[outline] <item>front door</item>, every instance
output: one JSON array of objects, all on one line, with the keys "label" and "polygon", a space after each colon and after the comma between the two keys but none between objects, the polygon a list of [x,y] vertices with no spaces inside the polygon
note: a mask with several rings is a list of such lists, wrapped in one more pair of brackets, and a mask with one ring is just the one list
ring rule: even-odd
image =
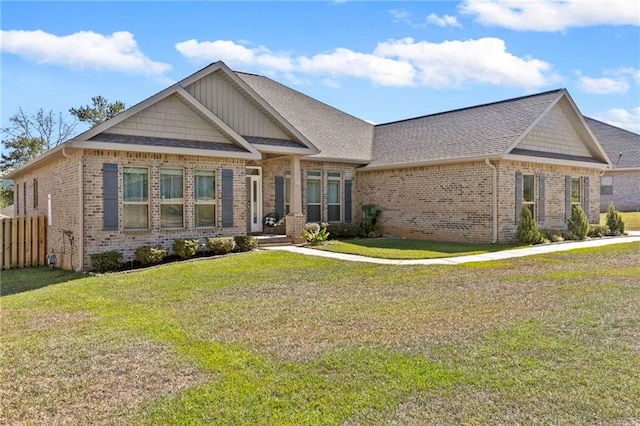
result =
[{"label": "front door", "polygon": [[248,167],[246,170],[247,175],[246,179],[247,197],[247,233],[253,233],[262,232],[262,192],[261,167]]}]

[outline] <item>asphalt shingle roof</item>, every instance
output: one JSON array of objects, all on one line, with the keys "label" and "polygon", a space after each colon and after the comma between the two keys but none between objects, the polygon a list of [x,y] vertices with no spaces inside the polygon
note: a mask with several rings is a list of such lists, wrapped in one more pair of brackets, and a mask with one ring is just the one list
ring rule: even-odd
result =
[{"label": "asphalt shingle roof", "polygon": [[544,111],[557,97],[562,89],[534,95],[483,105],[420,117],[376,126],[373,147],[373,160],[367,167],[373,167],[419,163],[433,161],[458,159],[502,154]]},{"label": "asphalt shingle roof", "polygon": [[105,133],[101,133],[91,138],[92,141],[141,145],[145,145],[161,147],[174,147],[223,151],[238,152],[246,152],[246,150],[233,144],[218,143],[205,141],[159,138]]},{"label": "asphalt shingle roof", "polygon": [[322,152],[309,157],[344,159],[365,163],[370,161],[373,136],[373,125],[350,115],[263,76],[236,72],[237,75],[278,112],[294,127]]},{"label": "asphalt shingle roof", "polygon": [[640,135],[602,122],[588,117],[584,117],[586,122],[609,157],[614,168],[640,168]]}]

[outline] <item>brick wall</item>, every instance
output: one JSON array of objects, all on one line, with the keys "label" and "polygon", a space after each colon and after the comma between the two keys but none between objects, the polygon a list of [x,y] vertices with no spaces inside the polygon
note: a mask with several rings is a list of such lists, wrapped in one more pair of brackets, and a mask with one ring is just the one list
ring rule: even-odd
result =
[{"label": "brick wall", "polygon": [[[87,150],[85,157],[85,224],[85,258],[86,266],[90,266],[89,255],[115,249],[122,252],[126,260],[132,259],[135,249],[144,245],[159,245],[170,250],[173,240],[180,238],[197,238],[204,242],[204,238],[215,236],[233,236],[246,234],[246,225],[245,160],[156,154]],[[122,168],[127,166],[144,167],[149,168],[150,230],[123,230],[122,188]],[[160,228],[159,171],[161,167],[180,168],[184,170],[184,217],[185,227],[178,229],[164,229]],[[217,227],[196,228],[194,223],[193,172],[197,169],[216,170],[216,196],[218,201],[216,207]],[[103,231],[103,163],[117,163],[119,167],[118,181],[119,203],[119,231]],[[222,215],[221,169],[232,169],[234,174],[233,189],[234,226],[221,228]]]},{"label": "brick wall", "polygon": [[[630,171],[624,171],[613,170],[605,172],[605,176],[611,176],[613,179],[613,195],[601,195],[600,212],[606,212],[610,203],[614,204],[617,210],[622,211],[640,211],[640,170]],[[598,178],[598,188],[600,184]]]},{"label": "brick wall", "polygon": [[[79,181],[79,164],[74,160],[62,157],[41,167],[36,171],[22,175],[14,181],[15,191],[19,191],[19,217],[48,215],[48,194],[52,196],[51,226],[47,225],[47,246],[49,251],[53,250],[57,258],[58,266],[67,269],[77,269],[80,264],[80,248]],[[34,179],[37,179],[37,207],[34,201]],[[74,238],[72,246],[65,231]],[[26,202],[26,211],[24,208]]]}]

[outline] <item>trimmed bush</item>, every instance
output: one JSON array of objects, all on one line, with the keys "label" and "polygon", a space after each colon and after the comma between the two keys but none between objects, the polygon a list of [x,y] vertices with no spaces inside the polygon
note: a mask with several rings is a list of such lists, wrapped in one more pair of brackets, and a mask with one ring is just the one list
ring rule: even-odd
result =
[{"label": "trimmed bush", "polygon": [[568,234],[571,239],[585,240],[589,231],[589,222],[587,217],[584,211],[580,205],[573,205],[572,208],[571,217],[568,221]]},{"label": "trimmed bush", "polygon": [[608,230],[606,225],[599,225],[591,224],[589,227],[588,237],[597,237],[597,238],[606,236],[608,231]]},{"label": "trimmed bush", "polygon": [[542,228],[541,233],[543,240],[546,240],[550,242],[561,242],[565,240],[563,231],[562,230],[554,229],[543,229]]},{"label": "trimmed bush", "polygon": [[235,247],[235,242],[233,237],[213,237],[211,238],[207,238],[207,247],[211,250],[214,255],[224,255],[229,253],[233,251]]},{"label": "trimmed bush", "polygon": [[139,262],[142,266],[147,266],[159,263],[167,256],[167,250],[161,247],[147,246],[142,246],[135,249],[134,256],[135,260]]},{"label": "trimmed bush", "polygon": [[331,239],[352,238],[358,237],[360,235],[360,231],[359,226],[352,223],[331,223],[328,225],[328,229],[331,235]]},{"label": "trimmed bush", "polygon": [[614,204],[610,204],[607,213],[606,217],[607,235],[616,236],[623,235],[625,232],[625,224],[620,213],[616,211]]},{"label": "trimmed bush", "polygon": [[525,244],[537,244],[543,241],[543,237],[536,222],[533,217],[529,208],[523,206],[521,210],[519,223],[516,232],[516,238],[518,242]]},{"label": "trimmed bush", "polygon": [[173,253],[183,259],[187,259],[195,256],[198,250],[199,246],[199,239],[175,239],[172,246]]},{"label": "trimmed bush", "polygon": [[326,223],[319,224],[317,223],[306,223],[303,230],[303,237],[305,241],[313,245],[317,245],[322,243],[328,239],[330,233],[328,232]]},{"label": "trimmed bush", "polygon": [[120,269],[122,265],[123,256],[120,252],[114,251],[106,251],[108,252],[99,253],[90,255],[91,262],[93,267],[96,271],[100,273],[111,272],[116,271]]},{"label": "trimmed bush", "polygon": [[257,239],[252,236],[234,236],[235,248],[235,252],[247,252],[258,248],[258,243]]},{"label": "trimmed bush", "polygon": [[360,225],[360,231],[361,235],[367,237],[371,238],[375,238],[379,237],[379,233],[377,229],[377,218],[383,211],[373,204],[368,204],[366,205],[362,205],[362,209],[364,216],[363,220]]}]

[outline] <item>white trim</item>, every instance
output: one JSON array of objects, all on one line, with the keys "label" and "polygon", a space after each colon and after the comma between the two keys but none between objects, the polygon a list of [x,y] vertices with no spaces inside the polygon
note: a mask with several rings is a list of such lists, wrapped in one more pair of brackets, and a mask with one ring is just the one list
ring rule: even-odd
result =
[{"label": "white trim", "polygon": [[640,171],[640,167],[630,167],[628,168],[617,168],[609,169],[606,171],[607,173],[620,172],[625,172]]},{"label": "white trim", "polygon": [[252,144],[258,151],[263,153],[278,154],[289,154],[312,155],[317,151],[314,151],[309,148],[284,147],[273,145],[263,144],[259,144],[255,143],[257,144]]},{"label": "white trim", "polygon": [[76,148],[106,150],[134,152],[186,155],[229,158],[247,159],[258,160],[262,158],[259,152],[254,153],[227,151],[212,150],[191,148],[175,147],[163,147],[148,145],[104,142],[84,141],[74,142],[72,147]]},{"label": "white trim", "polygon": [[[253,182],[257,182],[256,205],[256,212],[253,211],[253,198],[249,199],[247,205],[247,231],[253,233],[258,232],[262,232],[263,198],[262,192],[263,180],[262,166],[246,166],[245,169],[259,170],[257,175],[246,174],[245,183],[248,177],[249,183],[249,194],[252,198],[254,194],[253,187],[254,187]],[[254,215],[257,219],[257,223],[254,224],[252,219]]]},{"label": "white trim", "polygon": [[597,169],[599,170],[608,169],[609,165],[602,163],[596,163],[581,161],[568,160],[551,158],[541,157],[534,157],[523,155],[509,154],[502,157],[504,160],[513,161],[544,164],[558,165],[570,167],[577,167]]},{"label": "white trim", "polygon": [[488,159],[491,160],[498,160],[503,159],[498,153],[491,156],[481,156],[467,157],[444,159],[433,160],[411,163],[402,163],[379,166],[366,166],[361,168],[357,168],[355,172],[363,172],[385,170],[401,169],[442,165],[465,163],[482,162]]}]

